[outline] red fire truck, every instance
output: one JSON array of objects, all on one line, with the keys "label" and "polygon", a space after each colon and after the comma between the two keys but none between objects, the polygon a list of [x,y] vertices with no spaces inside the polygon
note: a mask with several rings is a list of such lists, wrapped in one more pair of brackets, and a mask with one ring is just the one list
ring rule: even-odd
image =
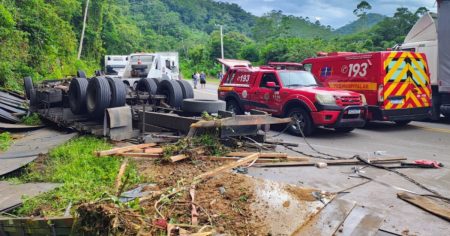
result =
[{"label": "red fire truck", "polygon": [[356,53],[349,52],[319,53],[319,57],[306,59],[302,62],[304,69],[313,73],[318,80],[325,86],[333,88],[350,90],[364,94],[367,100],[368,106],[368,112],[367,119],[372,120],[393,121],[400,125],[406,125],[412,120],[420,120],[430,117],[431,107],[431,92],[428,66],[426,56],[421,53],[394,51],[384,51],[382,52]]}]

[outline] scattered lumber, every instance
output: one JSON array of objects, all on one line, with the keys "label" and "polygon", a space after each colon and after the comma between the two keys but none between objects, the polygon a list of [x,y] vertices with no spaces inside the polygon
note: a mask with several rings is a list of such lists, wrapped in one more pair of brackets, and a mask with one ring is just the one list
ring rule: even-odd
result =
[{"label": "scattered lumber", "polygon": [[163,152],[163,148],[146,148],[145,150],[144,148],[144,153],[149,153],[158,154],[162,154]]},{"label": "scattered lumber", "polygon": [[198,219],[199,213],[198,215],[197,209],[195,203],[195,194],[196,186],[194,185],[193,184],[190,188],[189,192],[191,199],[191,224],[194,225],[198,225]]},{"label": "scattered lumber", "polygon": [[122,181],[121,181],[124,174],[127,166],[128,164],[128,160],[129,159],[125,158],[121,165],[119,169],[118,175],[117,175],[115,183],[115,191],[117,196],[121,195],[120,194],[120,188],[122,184]]},{"label": "scattered lumber", "polygon": [[[266,153],[262,152],[263,153],[259,153],[261,158],[287,158],[288,156],[288,154],[286,153],[270,152]],[[254,152],[231,152],[227,154],[226,155],[226,156],[233,157],[244,157],[248,156],[252,154],[254,154]]]},{"label": "scattered lumber", "polygon": [[260,155],[259,153],[255,153],[231,163],[226,164],[211,171],[201,174],[194,178],[194,181],[200,181],[204,179],[208,178],[220,173],[228,170],[254,161],[258,159]]},{"label": "scattered lumber", "polygon": [[189,158],[193,156],[196,156],[201,155],[205,153],[205,149],[202,147],[198,147],[200,148],[195,148],[191,150],[187,151],[186,152],[186,153],[173,156],[169,158],[172,163],[175,162]]},{"label": "scattered lumber", "polygon": [[109,156],[118,154],[130,151],[138,150],[150,147],[156,146],[156,144],[154,143],[147,143],[143,144],[133,145],[129,146],[116,148],[108,150],[101,151],[97,151],[96,154],[98,157],[105,156]]},{"label": "scattered lumber", "polygon": [[[259,164],[253,166],[260,167],[286,167],[307,166],[314,166],[318,163],[315,161],[300,161],[296,162],[289,162],[279,163]],[[378,158],[374,158],[367,160],[371,163],[378,164],[389,164],[403,160],[407,159],[403,157],[386,157],[384,158],[380,157]],[[364,164],[364,163],[356,159],[352,159],[348,160],[336,160],[320,161],[321,163],[325,163],[328,165],[357,165]]]},{"label": "scattered lumber", "polygon": [[450,205],[449,203],[444,201],[437,198],[429,197],[405,192],[401,192],[396,195],[401,199],[422,209],[428,212],[444,219],[448,221],[450,221]]},{"label": "scattered lumber", "polygon": [[117,154],[118,156],[129,157],[146,157],[150,158],[155,157],[159,157],[163,156],[159,153],[138,153],[135,152],[131,153],[121,153]]}]

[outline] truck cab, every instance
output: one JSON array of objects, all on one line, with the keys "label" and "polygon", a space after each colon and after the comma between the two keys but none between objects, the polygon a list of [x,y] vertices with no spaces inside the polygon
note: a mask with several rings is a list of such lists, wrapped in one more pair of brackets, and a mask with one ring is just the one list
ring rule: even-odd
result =
[{"label": "truck cab", "polygon": [[128,60],[129,56],[127,55],[106,55],[104,60],[105,70],[105,75],[122,76],[128,63]]},{"label": "truck cab", "polygon": [[349,52],[339,52],[324,54],[318,57],[305,59],[302,63],[305,69],[310,72],[325,86],[338,89],[346,89],[364,94],[367,99],[368,105],[368,120],[393,121],[399,125],[406,125],[412,120],[421,120],[430,117],[431,111],[431,91],[429,73],[426,57],[423,53],[388,51],[382,52],[357,53]]},{"label": "truck cab", "polygon": [[221,81],[218,91],[219,99],[226,101],[227,109],[237,114],[242,114],[247,111],[254,109],[262,110],[279,117],[293,117],[293,123],[288,126],[289,132],[296,135],[311,135],[318,126],[334,128],[338,131],[349,132],[355,128],[365,126],[366,103],[364,95],[354,92],[323,87],[319,86],[313,75],[307,71],[290,69],[278,69],[273,66],[252,67],[250,62],[224,59],[218,60],[229,68]]},{"label": "truck cab", "polygon": [[177,52],[157,52],[155,53],[137,53],[129,55],[128,58],[129,58],[122,75],[121,78],[127,85],[135,87],[140,79],[144,78],[155,79],[179,79],[179,58]]}]

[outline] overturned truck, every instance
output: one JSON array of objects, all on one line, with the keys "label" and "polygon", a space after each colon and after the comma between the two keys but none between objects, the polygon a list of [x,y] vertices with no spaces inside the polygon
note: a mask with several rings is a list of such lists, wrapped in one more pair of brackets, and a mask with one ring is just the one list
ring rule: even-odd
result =
[{"label": "overturned truck", "polygon": [[[144,77],[137,80],[136,86],[128,86],[129,80],[124,80],[120,77],[115,77],[107,75],[97,76],[90,78],[83,77],[84,73],[79,72],[77,77],[57,80],[47,80],[35,86],[29,77],[24,78],[25,90],[30,103],[30,110],[37,113],[43,118],[62,127],[74,129],[82,133],[108,137],[113,140],[122,140],[139,138],[141,142],[149,132],[175,132],[179,135],[186,134],[192,129],[192,124],[200,121],[204,112],[217,115],[215,119],[228,117],[223,123],[217,122],[211,126],[220,126],[222,137],[231,136],[256,135],[260,130],[267,131],[269,126],[267,124],[284,123],[288,121],[277,120],[264,113],[256,111],[252,112],[252,118],[245,115],[237,116],[225,110],[225,102],[218,100],[204,100],[194,99],[193,87],[186,81],[168,78],[152,78]],[[258,122],[249,122],[249,118]]]}]

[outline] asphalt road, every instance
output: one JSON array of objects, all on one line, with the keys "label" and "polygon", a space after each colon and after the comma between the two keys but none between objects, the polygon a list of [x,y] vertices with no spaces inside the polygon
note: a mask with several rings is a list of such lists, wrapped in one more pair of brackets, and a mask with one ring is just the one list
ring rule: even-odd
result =
[{"label": "asphalt road", "polygon": [[[326,191],[336,192],[350,189],[347,194],[338,197],[355,202],[359,205],[375,209],[385,215],[385,219],[377,235],[399,235],[408,232],[413,235],[446,235],[450,226],[448,222],[428,213],[397,198],[396,193],[401,189],[405,189],[419,193],[428,193],[427,191],[397,175],[386,171],[372,168],[364,168],[363,173],[378,181],[368,181],[361,178],[352,178],[352,166],[330,166],[323,169],[312,167],[266,168],[249,168],[249,175],[297,185],[317,188]],[[405,157],[410,161],[421,159],[435,160],[444,164],[444,168],[436,169],[399,169],[403,173],[444,196],[450,197],[450,121],[443,120],[439,122],[412,122],[404,127],[398,127],[392,123],[386,122],[378,122],[369,124],[366,128],[357,129],[350,133],[338,133],[330,129],[320,129],[311,137],[306,140],[316,149],[325,153],[347,157],[358,155],[365,157],[374,157],[378,154]],[[298,143],[296,150],[310,154],[316,154],[308,145],[303,138],[286,134],[282,134],[277,137],[289,142]],[[195,90],[195,98],[204,99],[217,99],[217,85],[208,84],[206,88]],[[279,146],[278,150],[295,155],[299,154]],[[270,131],[269,136],[279,134],[279,131]],[[388,183],[391,187],[381,183]]]}]

